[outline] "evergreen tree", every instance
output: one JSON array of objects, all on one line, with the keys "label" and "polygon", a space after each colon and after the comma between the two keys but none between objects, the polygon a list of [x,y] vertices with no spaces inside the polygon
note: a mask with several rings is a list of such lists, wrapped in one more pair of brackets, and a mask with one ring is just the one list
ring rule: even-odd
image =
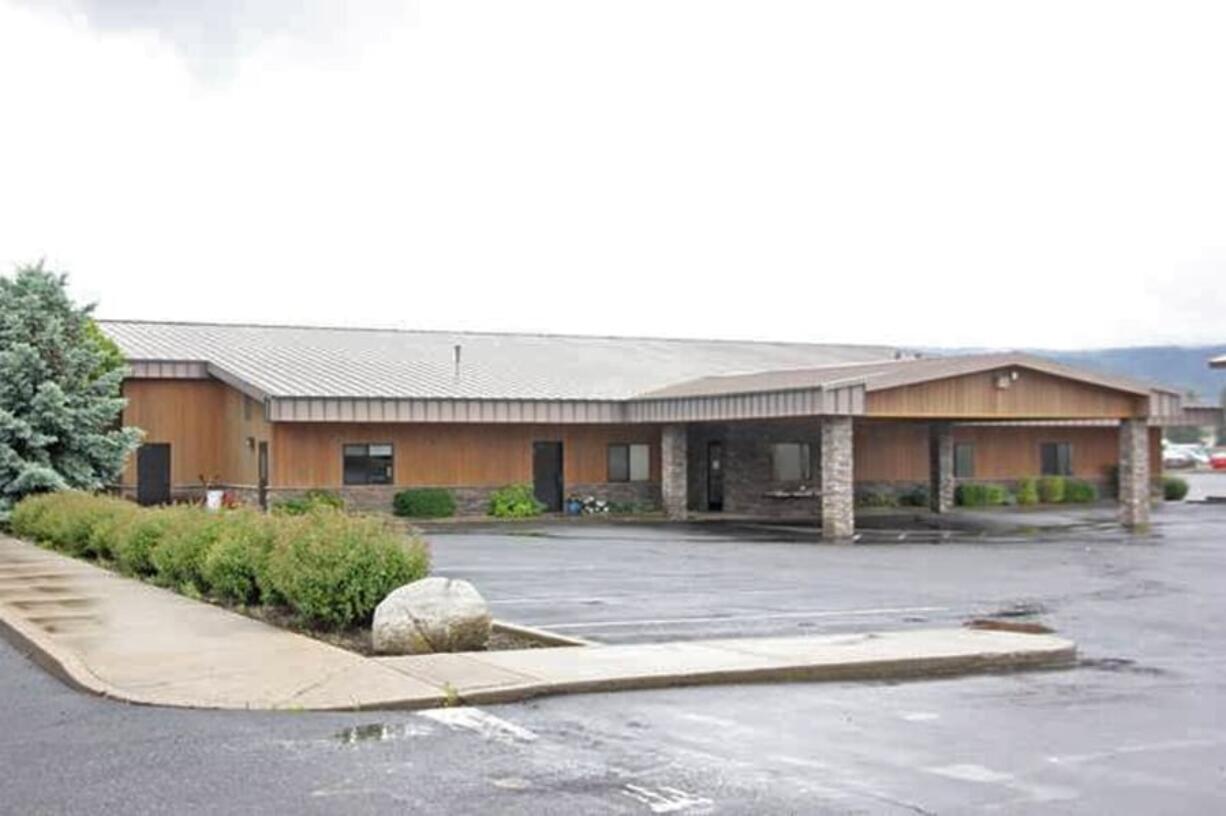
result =
[{"label": "evergreen tree", "polygon": [[119,427],[119,417],[125,403],[120,393],[124,370],[122,356],[91,320],[92,306],[76,307],[66,292],[66,276],[49,272],[40,264],[19,268],[12,278],[0,278],[0,521],[6,518],[13,504],[26,494],[69,488],[96,490],[117,479],[126,457],[139,444],[140,430]]}]

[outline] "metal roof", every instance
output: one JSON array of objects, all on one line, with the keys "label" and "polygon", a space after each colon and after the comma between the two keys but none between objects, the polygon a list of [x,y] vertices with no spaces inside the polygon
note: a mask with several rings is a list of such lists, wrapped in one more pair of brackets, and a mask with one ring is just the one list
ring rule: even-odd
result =
[{"label": "metal roof", "polygon": [[1176,392],[1120,377],[1105,375],[1068,366],[1037,356],[1019,353],[1003,353],[884,361],[861,364],[831,365],[802,369],[764,371],[747,374],[707,377],[676,384],[640,395],[643,399],[665,399],[750,393],[812,388],[828,388],[838,385],[863,384],[868,392],[1010,367],[1027,368],[1116,390],[1148,396],[1154,390],[1170,393]]},{"label": "metal roof", "polygon": [[[621,401],[677,383],[711,376],[892,360],[899,352],[894,347],[820,344],[483,333],[127,321],[100,321],[101,326],[140,371],[203,370],[257,397],[274,399],[503,400],[560,400]],[[455,346],[461,347],[458,377],[455,362]]]}]

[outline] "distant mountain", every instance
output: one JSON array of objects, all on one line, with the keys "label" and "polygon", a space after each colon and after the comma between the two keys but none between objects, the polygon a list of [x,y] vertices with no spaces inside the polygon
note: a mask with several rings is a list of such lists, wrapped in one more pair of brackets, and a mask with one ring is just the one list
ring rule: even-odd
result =
[{"label": "distant mountain", "polygon": [[1130,347],[1095,350],[1038,350],[1034,352],[1067,364],[1138,379],[1176,388],[1184,392],[1193,391],[1201,401],[1217,403],[1226,384],[1226,371],[1209,369],[1208,359],[1226,354],[1226,345],[1192,347],[1170,346]]},{"label": "distant mountain", "polygon": [[[1218,403],[1226,383],[1226,371],[1209,369],[1208,362],[1210,358],[1226,354],[1226,345],[1193,346],[1169,346],[1126,347],[1091,350],[1024,349],[1026,351],[1074,366],[1132,378],[1177,389],[1185,393],[1192,390],[1200,401]],[[932,349],[928,351],[947,354],[989,351],[989,349]]]}]

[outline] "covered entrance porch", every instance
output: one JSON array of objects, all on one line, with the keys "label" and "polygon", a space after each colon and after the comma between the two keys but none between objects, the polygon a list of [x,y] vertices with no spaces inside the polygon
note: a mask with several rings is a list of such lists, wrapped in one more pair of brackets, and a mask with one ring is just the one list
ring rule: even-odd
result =
[{"label": "covered entrance porch", "polygon": [[1093,483],[1100,495],[1117,497],[1120,522],[1130,529],[1148,525],[1158,428],[1164,417],[1178,414],[1178,396],[1126,382],[1105,379],[1020,355],[960,358],[793,372],[771,372],[687,383],[668,396],[672,416],[662,429],[661,493],[666,513],[675,519],[708,512],[775,518],[811,518],[820,523],[824,539],[847,540],[856,532],[856,504],[889,493],[902,503],[922,504],[939,514],[953,510],[958,482],[986,482],[1011,489],[1022,479],[1059,475]]}]

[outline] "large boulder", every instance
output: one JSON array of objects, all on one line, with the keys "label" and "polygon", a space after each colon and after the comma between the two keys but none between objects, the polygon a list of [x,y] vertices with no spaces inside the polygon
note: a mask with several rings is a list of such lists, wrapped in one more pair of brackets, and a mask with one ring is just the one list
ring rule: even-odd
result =
[{"label": "large boulder", "polygon": [[419,654],[481,650],[485,648],[490,635],[492,621],[488,606],[476,589],[467,581],[438,577],[429,577],[403,586],[390,593],[376,608],[373,619],[372,632],[373,647],[376,652],[387,654]]}]

